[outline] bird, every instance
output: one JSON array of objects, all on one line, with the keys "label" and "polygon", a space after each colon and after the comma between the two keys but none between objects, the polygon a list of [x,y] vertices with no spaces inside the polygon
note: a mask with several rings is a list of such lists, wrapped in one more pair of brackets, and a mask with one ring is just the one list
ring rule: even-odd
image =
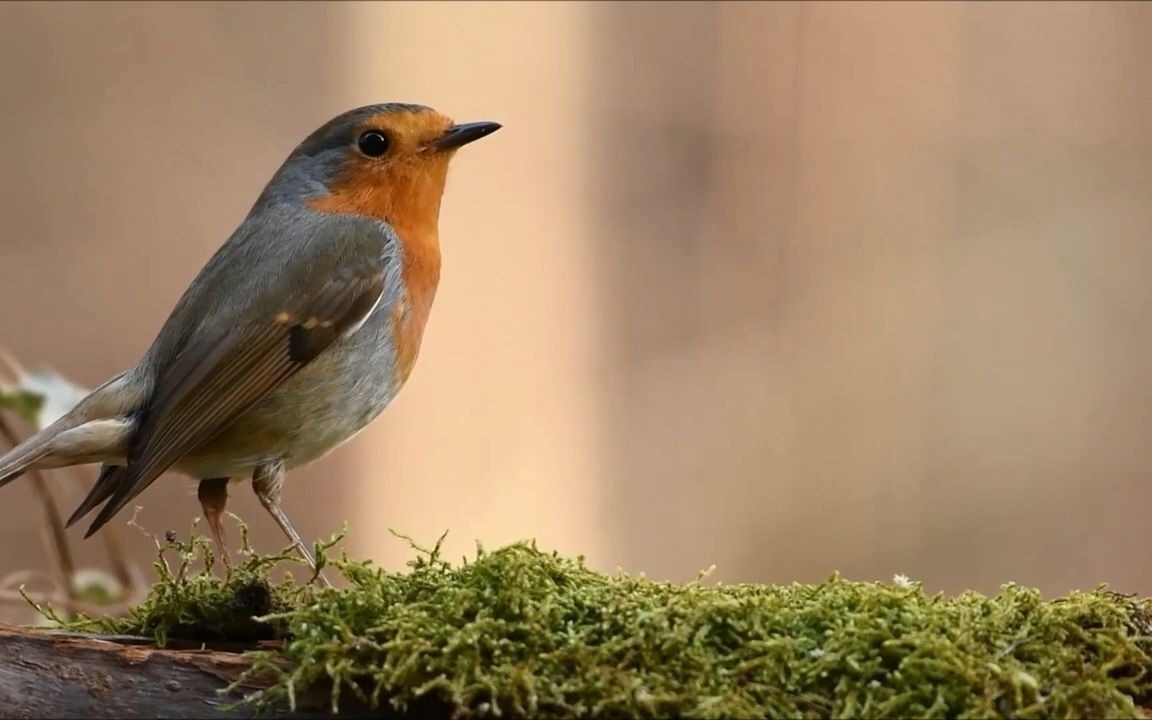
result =
[{"label": "bird", "polygon": [[90,538],[163,474],[171,470],[198,482],[197,496],[218,553],[228,558],[222,521],[231,484],[250,478],[256,497],[303,559],[315,570],[316,561],[280,505],[287,471],[321,458],[356,435],[391,403],[414,369],[442,270],[438,220],[450,162],[461,147],[501,129],[501,123],[487,121],[460,123],[425,105],[392,101],[349,110],[324,123],[294,148],[260,193],[246,216],[190,283],[140,360],[86,394],[72,409],[0,457],[0,488],[29,471],[100,463],[94,485],[65,524],[69,528],[100,506],[84,537]]}]

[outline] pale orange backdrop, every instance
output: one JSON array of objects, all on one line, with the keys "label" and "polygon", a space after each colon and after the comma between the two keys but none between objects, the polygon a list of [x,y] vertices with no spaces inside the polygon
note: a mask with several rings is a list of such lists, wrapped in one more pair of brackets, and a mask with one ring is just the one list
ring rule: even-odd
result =
[{"label": "pale orange backdrop", "polygon": [[[170,3],[5,3],[0,6],[0,344],[29,365],[48,365],[90,386],[135,361],[200,266],[242,218],[263,184],[295,143],[334,113],[387,99],[427,103],[461,120],[500,120],[503,131],[459,153],[442,210],[444,274],[418,367],[396,404],[353,442],[290,479],[284,503],[306,537],[327,536],[349,521],[351,550],[398,569],[409,555],[389,527],[430,542],[446,529],[451,556],[527,537],[596,566],[685,581],[712,563],[723,581],[815,581],[837,570],[852,578],[885,579],[900,571],[936,590],[992,590],[1010,579],[1058,593],[1107,581],[1118,591],[1152,592],[1152,457],[1151,286],[1146,278],[1152,255],[1152,5],[1139,3],[624,3],[620,2]],[[0,493],[0,573],[48,564],[38,507],[20,482]],[[141,525],[184,531],[199,510],[189,484],[166,476],[142,497]],[[231,506],[251,523],[262,550],[282,540],[244,487]],[[71,531],[85,564],[101,563],[100,546]],[[139,563],[151,559],[147,540],[130,529],[124,536]]]}]

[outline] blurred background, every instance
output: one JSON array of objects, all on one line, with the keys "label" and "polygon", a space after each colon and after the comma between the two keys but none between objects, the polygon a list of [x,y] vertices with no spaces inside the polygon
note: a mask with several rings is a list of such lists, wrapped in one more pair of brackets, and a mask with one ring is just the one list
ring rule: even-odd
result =
[{"label": "blurred background", "polygon": [[[460,120],[500,120],[505,129],[456,157],[441,217],[444,274],[418,365],[405,391],[371,428],[323,460],[290,475],[284,505],[306,538],[328,537],[348,521],[351,552],[399,570],[412,554],[389,528],[430,544],[447,529],[450,558],[532,537],[545,549],[584,555],[593,567],[685,582],[713,563],[721,581],[819,581],[837,570],[849,578],[887,580],[901,572],[937,591],[992,590],[1010,580],[1058,594],[1107,582],[1117,591],[1152,593],[1152,371],[1152,285],[1146,277],[1152,256],[1152,5],[1143,3],[616,2],[170,3],[5,3],[0,6],[0,268],[0,344],[28,367],[48,367],[92,387],[139,358],[191,278],[240,221],[269,177],[300,138],[344,109],[390,99],[426,103]],[[48,566],[42,518],[28,482],[17,482],[0,494],[0,574]],[[199,509],[191,482],[170,474],[142,495],[137,522],[152,532],[186,531]],[[284,540],[243,484],[229,506],[250,524],[258,550],[280,549]],[[130,556],[147,569],[155,548],[127,523],[129,509],[118,520]],[[68,531],[82,565],[103,565],[102,544]],[[80,498],[79,484],[55,475],[67,514]]]}]

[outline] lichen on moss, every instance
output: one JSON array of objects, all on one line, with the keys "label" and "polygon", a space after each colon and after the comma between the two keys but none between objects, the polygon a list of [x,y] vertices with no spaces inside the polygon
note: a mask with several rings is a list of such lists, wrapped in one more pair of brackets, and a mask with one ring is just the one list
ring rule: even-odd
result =
[{"label": "lichen on moss", "polygon": [[[1148,602],[1099,589],[1049,601],[1031,589],[1006,584],[996,596],[927,594],[917,584],[853,582],[834,576],[822,583],[779,586],[657,582],[620,573],[606,574],[588,569],[582,560],[542,551],[531,542],[517,543],[452,564],[442,558],[439,547],[418,549],[406,572],[396,573],[344,557],[326,560],[345,577],[347,588],[330,589],[309,583],[268,580],[270,568],[288,556],[251,557],[222,577],[186,571],[193,555],[208,555],[208,544],[199,540],[166,548],[182,556],[179,568],[163,570],[148,599],[127,618],[98,621],[103,631],[171,636],[211,633],[283,638],[282,650],[250,652],[254,674],[272,673],[276,683],[247,699],[260,705],[292,699],[304,688],[329,687],[333,711],[348,692],[373,706],[395,712],[415,711],[430,700],[463,716],[541,717],[948,717],[1142,717],[1140,708],[1152,695]],[[268,603],[237,602],[243,588],[266,587]],[[266,604],[270,610],[257,621],[251,615]]]}]

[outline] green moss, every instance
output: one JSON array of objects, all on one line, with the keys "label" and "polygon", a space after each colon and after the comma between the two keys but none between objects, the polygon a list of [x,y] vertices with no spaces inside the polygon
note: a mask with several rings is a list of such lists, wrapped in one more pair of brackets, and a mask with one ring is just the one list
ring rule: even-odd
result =
[{"label": "green moss", "polygon": [[[39,606],[26,595],[26,599],[53,625],[62,628],[122,635],[151,636],[163,647],[171,637],[186,640],[243,642],[285,638],[289,630],[287,622],[263,618],[267,615],[288,612],[309,602],[317,588],[309,582],[298,585],[290,572],[277,582],[272,577],[274,568],[285,562],[300,563],[299,559],[288,549],[276,555],[255,555],[249,546],[246,526],[238,522],[241,531],[243,564],[226,567],[222,578],[214,572],[219,561],[214,557],[209,539],[195,535],[195,524],[190,542],[182,542],[171,531],[166,539],[157,541],[158,559],[153,566],[158,577],[144,602],[130,608],[125,616],[94,617],[82,614],[74,620],[63,619],[50,608]],[[320,546],[323,550],[336,543],[337,539]]]},{"label": "green moss", "polygon": [[[918,585],[853,582],[834,577],[821,584],[791,586],[671,584],[589,570],[581,561],[538,550],[533,543],[517,543],[454,565],[441,559],[439,549],[418,550],[406,573],[393,573],[345,558],[330,563],[348,580],[345,589],[267,580],[270,567],[287,556],[251,557],[222,579],[186,570],[195,554],[208,555],[206,541],[168,547],[182,558],[176,570],[160,562],[161,577],[148,599],[127,618],[97,622],[108,632],[204,636],[283,637],[283,651],[251,653],[255,673],[273,673],[277,684],[249,700],[259,703],[289,699],[305,688],[330,687],[333,709],[348,692],[382,709],[416,712],[430,701],[466,716],[635,718],[640,717],[1140,717],[1140,707],[1152,694],[1148,603],[1100,589],[1045,602],[1037,591],[1008,584],[998,595],[928,596]],[[258,623],[250,618],[258,604],[238,599],[255,587],[266,588],[270,612]]]}]

